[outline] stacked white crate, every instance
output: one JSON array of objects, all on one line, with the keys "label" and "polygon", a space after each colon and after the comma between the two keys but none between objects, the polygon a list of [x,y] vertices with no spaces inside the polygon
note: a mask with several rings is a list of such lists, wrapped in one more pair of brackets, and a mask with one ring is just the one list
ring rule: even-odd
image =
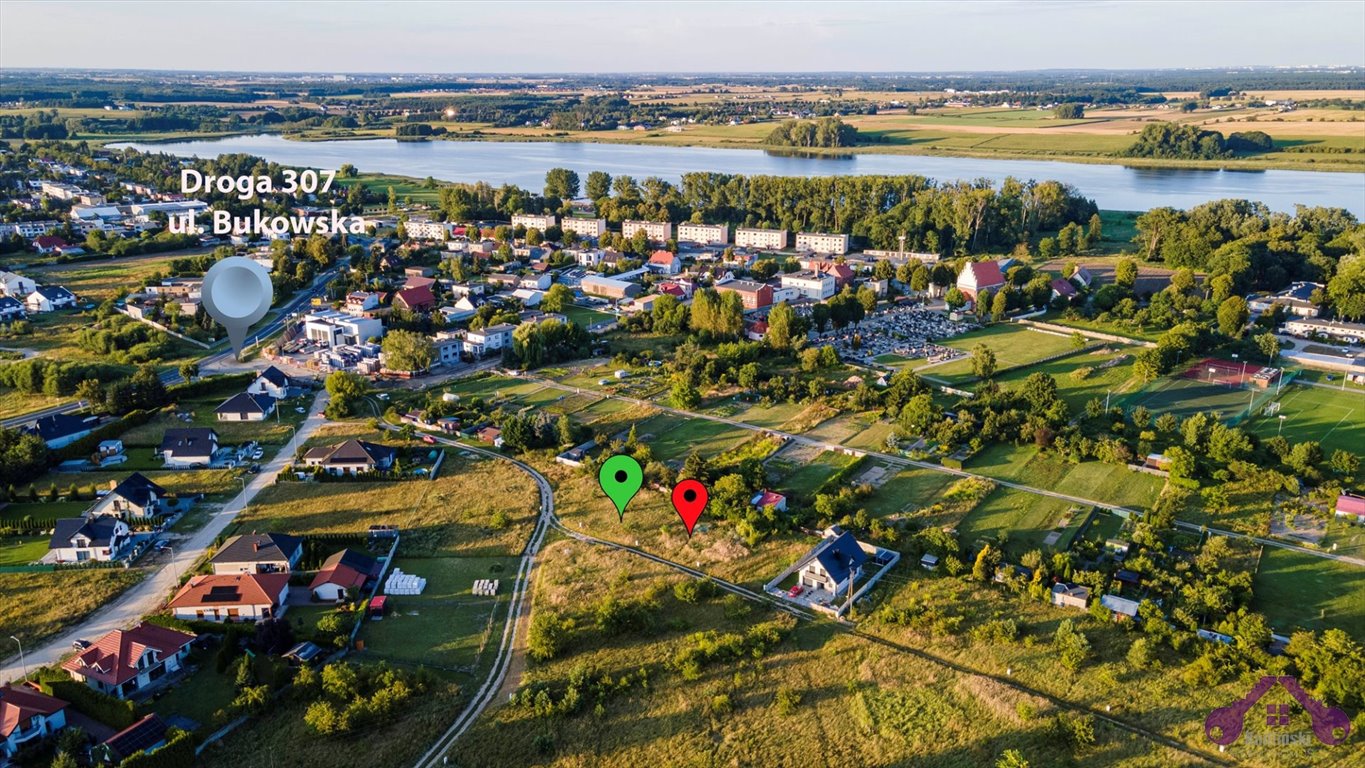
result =
[{"label": "stacked white crate", "polygon": [[499,580],[478,579],[474,583],[472,591],[474,595],[485,596],[495,596],[498,590]]},{"label": "stacked white crate", "polygon": [[420,595],[424,590],[427,582],[425,578],[403,573],[400,569],[395,568],[391,573],[385,584],[384,591],[386,595]]}]

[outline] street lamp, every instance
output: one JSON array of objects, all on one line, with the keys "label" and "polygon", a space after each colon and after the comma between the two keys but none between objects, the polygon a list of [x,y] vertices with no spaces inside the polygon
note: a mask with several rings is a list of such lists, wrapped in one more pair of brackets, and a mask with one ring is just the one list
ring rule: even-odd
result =
[{"label": "street lamp", "polygon": [[1278,419],[1277,436],[1281,435],[1284,419],[1285,421],[1286,416],[1281,414],[1282,415],[1278,415]]},{"label": "street lamp", "polygon": [[178,585],[179,579],[179,575],[178,568],[175,563],[175,553],[173,547],[168,544],[165,548],[170,554],[171,559],[170,561],[170,565],[172,569],[176,584]]},{"label": "street lamp", "polygon": [[11,635],[10,639],[14,640],[18,646],[21,659],[21,665],[23,669],[25,683],[28,683],[28,672],[24,653],[22,643],[17,636]]}]

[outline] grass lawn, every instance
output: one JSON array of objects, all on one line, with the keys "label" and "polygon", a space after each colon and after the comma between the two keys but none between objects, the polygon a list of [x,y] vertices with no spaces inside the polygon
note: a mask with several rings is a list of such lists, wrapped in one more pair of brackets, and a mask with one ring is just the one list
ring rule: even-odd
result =
[{"label": "grass lawn", "polygon": [[1321,542],[1323,548],[1334,553],[1356,557],[1365,558],[1365,526],[1346,522],[1344,519],[1333,516],[1329,520],[1326,535]]},{"label": "grass lawn", "polygon": [[[942,345],[970,352],[976,346],[983,343],[995,353],[999,370],[1028,364],[1050,356],[1071,350],[1073,346],[1070,338],[1034,330],[1026,326],[1008,323],[990,326],[942,341]],[[954,385],[965,383],[974,378],[971,358],[967,357],[924,369],[925,376]]]},{"label": "grass lawn", "polygon": [[509,377],[495,375],[477,379],[469,379],[453,382],[446,386],[444,390],[466,397],[471,397],[475,396],[490,399],[496,397],[509,397],[528,394],[540,389],[542,385]]},{"label": "grass lawn", "polygon": [[561,312],[571,321],[586,328],[607,321],[612,321],[616,319],[614,315],[589,308],[576,305],[568,305]]},{"label": "grass lawn", "polygon": [[[40,560],[48,550],[48,537],[5,537],[0,539],[0,566],[7,566],[26,565]],[[0,583],[5,578],[0,575]]]},{"label": "grass lawn", "polygon": [[1338,449],[1361,453],[1365,444],[1365,395],[1358,391],[1292,384],[1281,392],[1279,416],[1284,416],[1282,425],[1278,416],[1257,415],[1247,428],[1263,439],[1279,434],[1283,435],[1291,444],[1304,441],[1318,441],[1327,455]]},{"label": "grass lawn", "polygon": [[149,703],[147,707],[162,717],[180,716],[189,718],[200,724],[201,728],[207,726],[205,733],[215,725],[214,713],[221,709],[227,709],[236,696],[235,672],[217,673],[215,666],[216,647],[215,649],[192,651],[188,663],[199,667],[196,671],[176,684],[173,688]]},{"label": "grass lawn", "polygon": [[931,504],[945,490],[957,480],[953,475],[928,469],[911,468],[902,470],[876,490],[875,494],[864,504],[869,513],[879,517],[900,514],[907,514]]},{"label": "grass lawn", "polygon": [[875,415],[871,414],[865,416],[861,414],[843,413],[822,422],[804,433],[805,436],[830,443],[843,444],[872,425]]},{"label": "grass lawn", "polygon": [[50,572],[0,574],[0,627],[4,628],[6,637],[12,634],[18,636],[27,647],[35,647],[42,641],[78,623],[90,613],[113,600],[121,593],[138,582],[149,572],[145,569],[137,568],[129,569],[102,569],[54,571]]},{"label": "grass lawn", "polygon": [[[516,558],[445,557],[414,559],[399,557],[394,565],[402,571],[428,579],[427,587],[421,596],[388,596],[389,614],[381,621],[367,621],[358,637],[367,646],[359,658],[363,660],[380,659],[399,664],[432,667],[446,672],[469,674],[468,683],[475,683],[472,674],[481,664],[489,662],[497,646],[497,637],[490,633],[490,628],[499,623],[506,609],[517,567]],[[495,597],[474,596],[471,591],[474,579],[500,579],[499,594]]]},{"label": "grass lawn", "polygon": [[702,419],[683,419],[670,415],[659,415],[637,425],[637,435],[639,439],[649,445],[655,457],[665,461],[683,458],[695,450],[705,457],[714,456],[751,437],[753,432],[724,424]]},{"label": "grass lawn", "polygon": [[1125,467],[1094,461],[1073,464],[1029,444],[1019,446],[1008,443],[992,445],[970,460],[967,467],[972,471],[988,476],[1083,498],[1131,508],[1145,508],[1153,503],[1165,482],[1160,478],[1132,471]]},{"label": "grass lawn", "polygon": [[[237,479],[238,475],[235,471],[210,469],[189,469],[185,470],[160,470],[141,472],[145,476],[165,488],[167,492],[180,495],[203,494],[211,500],[222,500],[241,489],[241,485]],[[72,484],[80,488],[109,488],[110,481],[122,481],[131,472],[98,472],[55,473],[42,476],[38,482],[39,488],[45,488],[50,481],[60,489]],[[93,502],[83,502],[83,509]]]},{"label": "grass lawn", "polygon": [[[28,517],[38,520],[52,520],[79,516],[94,503],[93,501],[39,502],[10,503],[0,507],[0,522],[19,522]],[[41,484],[37,486],[40,490],[47,486]]]},{"label": "grass lawn", "polygon": [[736,414],[734,418],[750,424],[767,428],[778,428],[795,418],[802,411],[803,405],[784,401],[767,406],[760,404],[754,404]]},{"label": "grass lawn", "polygon": [[1286,635],[1296,628],[1320,630],[1332,627],[1342,628],[1359,641],[1365,634],[1365,570],[1355,566],[1289,550],[1265,547],[1253,587],[1253,607],[1266,615],[1275,631]]},{"label": "grass lawn", "polygon": [[1154,414],[1171,413],[1182,419],[1198,412],[1216,412],[1226,419],[1244,411],[1250,403],[1254,393],[1260,402],[1266,395],[1259,390],[1246,390],[1189,378],[1175,373],[1158,379],[1122,399],[1117,403],[1127,411],[1142,405]]},{"label": "grass lawn", "polygon": [[865,429],[843,441],[847,446],[873,451],[882,451],[886,449],[886,441],[894,433],[895,427],[890,423],[878,420],[872,423]]},{"label": "grass lawn", "polygon": [[1053,530],[1063,530],[1066,526],[1059,524],[1074,505],[1060,500],[1044,497],[1008,488],[998,488],[964,517],[958,527],[960,541],[965,549],[974,550],[978,539],[996,540],[1003,533],[1007,538],[1005,550],[1013,559],[1032,549],[1048,550],[1044,543],[1045,536]]},{"label": "grass lawn", "polygon": [[[1051,375],[1056,382],[1059,396],[1067,402],[1071,414],[1082,414],[1087,402],[1095,397],[1103,398],[1111,392],[1117,395],[1139,385],[1132,373],[1132,350],[1106,351],[1101,350],[1067,357],[1014,370],[997,377],[996,382],[1002,386],[1017,386],[1032,374],[1039,372]],[[1101,364],[1126,354],[1127,359],[1108,368],[1098,368]],[[1083,378],[1077,378],[1071,374],[1081,368],[1092,368],[1091,372]]]},{"label": "grass lawn", "polygon": [[[12,389],[0,387],[0,418],[5,419],[18,416],[38,410],[49,408],[73,400],[71,396],[50,396],[39,394],[28,394]],[[17,348],[19,344],[0,343],[0,348]]]},{"label": "grass lawn", "polygon": [[808,497],[834,473],[854,462],[855,457],[836,451],[825,451],[810,460],[803,459],[797,460],[788,459],[781,453],[767,464],[768,469],[782,475],[775,485],[781,492]]},{"label": "grass lawn", "polygon": [[284,482],[263,490],[237,519],[239,530],[277,530],[293,534],[340,533],[364,532],[372,524],[396,524],[402,532],[404,553],[425,555],[450,554],[489,556],[520,553],[531,530],[540,506],[537,489],[526,477],[488,459],[464,459],[451,451],[436,480],[305,482]]},{"label": "grass lawn", "polygon": [[79,296],[82,301],[102,302],[106,299],[117,297],[135,289],[148,279],[169,276],[171,261],[186,257],[186,252],[179,252],[174,255],[160,258],[137,258],[88,263],[56,264],[35,269],[32,277],[40,283],[61,285]]},{"label": "grass lawn", "polygon": [[1137,328],[1122,324],[1116,321],[1104,322],[1079,318],[1071,319],[1066,317],[1060,312],[1049,312],[1035,319],[1040,321],[1082,330],[1088,330],[1143,341],[1155,341],[1159,339],[1163,331],[1154,329]]}]

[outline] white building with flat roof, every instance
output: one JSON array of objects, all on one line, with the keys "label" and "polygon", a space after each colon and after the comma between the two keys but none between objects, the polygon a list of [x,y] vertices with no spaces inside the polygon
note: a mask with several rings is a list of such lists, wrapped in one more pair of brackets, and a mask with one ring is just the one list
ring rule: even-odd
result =
[{"label": "white building with flat roof", "polygon": [[849,249],[849,234],[817,233],[803,232],[796,235],[796,249],[801,250],[807,250],[819,253],[838,255],[846,254]]},{"label": "white building with flat roof", "polygon": [[1310,338],[1316,335],[1320,335],[1333,340],[1351,343],[1357,343],[1365,340],[1365,324],[1312,318],[1296,318],[1288,320],[1283,324],[1285,332],[1295,336]]},{"label": "white building with flat roof", "polygon": [[695,243],[703,245],[726,245],[729,240],[728,226],[724,224],[705,224],[688,222],[679,224],[677,228],[677,240],[681,242]]},{"label": "white building with flat roof", "polygon": [[307,313],[303,321],[305,337],[312,341],[319,342],[330,347],[365,344],[370,338],[382,338],[385,330],[383,324],[379,319],[353,316],[329,309]]},{"label": "white building with flat roof", "polygon": [[404,226],[408,238],[415,240],[444,240],[449,232],[451,225],[445,222],[426,220],[409,220]]},{"label": "white building with flat roof", "polygon": [[788,238],[788,231],[784,229],[739,228],[735,229],[735,246],[743,248],[781,250],[787,248]]},{"label": "white building with flat roof", "polygon": [[673,230],[671,222],[636,221],[630,220],[622,223],[622,236],[628,239],[632,238],[637,231],[644,231],[650,241],[662,242],[672,238]]},{"label": "white building with flat roof", "polygon": [[561,229],[565,232],[573,232],[583,237],[600,238],[606,231],[606,220],[602,218],[590,218],[568,217],[561,222]]},{"label": "white building with flat roof", "polygon": [[511,223],[514,228],[519,226],[529,229],[536,229],[543,233],[551,227],[556,226],[557,221],[555,215],[523,214],[514,214],[511,218]]},{"label": "white building with flat roof", "polygon": [[836,284],[834,276],[828,273],[813,271],[804,271],[796,273],[783,274],[780,280],[782,287],[795,289],[802,296],[818,302],[829,298],[835,294]]}]

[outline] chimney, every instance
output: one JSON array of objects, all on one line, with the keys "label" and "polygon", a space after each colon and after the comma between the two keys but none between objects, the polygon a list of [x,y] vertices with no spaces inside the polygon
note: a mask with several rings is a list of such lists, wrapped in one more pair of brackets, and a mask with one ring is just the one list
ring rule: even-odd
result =
[{"label": "chimney", "polygon": [[119,481],[111,479],[109,482],[109,488],[111,491],[117,488]]},{"label": "chimney", "polygon": [[259,552],[261,548],[261,543],[259,540],[253,542],[253,547],[254,551]]}]

